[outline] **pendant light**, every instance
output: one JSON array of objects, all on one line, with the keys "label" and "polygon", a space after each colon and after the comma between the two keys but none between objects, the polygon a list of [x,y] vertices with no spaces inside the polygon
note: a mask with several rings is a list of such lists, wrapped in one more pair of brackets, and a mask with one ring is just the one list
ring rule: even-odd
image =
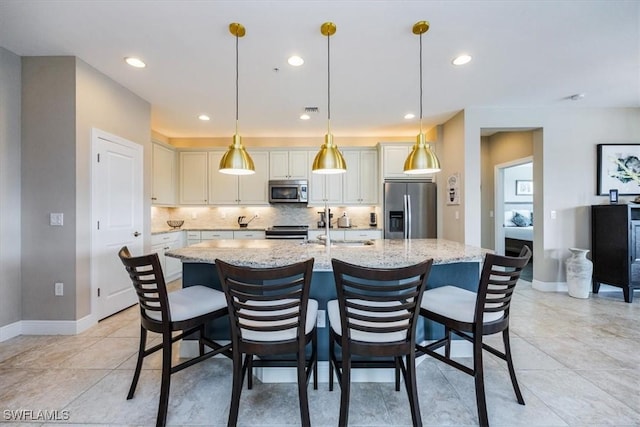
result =
[{"label": "pendant light", "polygon": [[238,23],[231,23],[229,26],[230,33],[236,37],[236,91],[235,96],[236,102],[235,119],[236,117],[235,132],[232,143],[221,159],[219,167],[219,172],[227,174],[238,175],[247,175],[256,173],[254,163],[242,144],[241,137],[238,133],[238,102],[238,83],[239,79],[238,66],[238,44],[239,38],[244,36],[246,32],[245,27]]},{"label": "pendant light", "polygon": [[413,27],[412,32],[420,37],[420,132],[417,136],[416,143],[413,147],[404,164],[404,174],[425,174],[438,172],[441,170],[439,161],[435,153],[431,150],[430,146],[426,143],[426,138],[422,128],[423,110],[423,94],[422,49],[422,34],[426,33],[429,29],[429,23],[426,21],[419,21]]},{"label": "pendant light", "polygon": [[327,110],[328,128],[324,143],[321,147],[314,160],[312,167],[312,172],[318,174],[334,174],[346,172],[346,163],[336,144],[334,144],[330,126],[330,38],[336,31],[336,25],[331,22],[325,22],[321,27],[321,34],[327,37],[327,50],[328,54],[327,58]]}]

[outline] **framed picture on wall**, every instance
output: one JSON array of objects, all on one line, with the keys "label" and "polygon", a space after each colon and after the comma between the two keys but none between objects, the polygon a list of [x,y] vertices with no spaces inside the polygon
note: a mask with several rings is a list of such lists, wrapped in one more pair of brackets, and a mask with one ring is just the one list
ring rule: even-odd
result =
[{"label": "framed picture on wall", "polygon": [[619,195],[640,195],[640,144],[597,144],[597,195],[609,195],[609,189],[617,189]]},{"label": "framed picture on wall", "polygon": [[516,180],[516,187],[515,194],[518,195],[533,195],[533,181],[531,180]]}]

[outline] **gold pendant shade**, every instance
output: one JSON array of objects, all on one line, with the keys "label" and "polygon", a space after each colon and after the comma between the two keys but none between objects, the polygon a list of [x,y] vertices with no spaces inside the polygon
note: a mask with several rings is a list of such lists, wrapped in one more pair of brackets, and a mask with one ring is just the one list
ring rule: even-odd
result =
[{"label": "gold pendant shade", "polygon": [[334,174],[346,172],[346,164],[344,159],[337,146],[333,142],[333,135],[329,133],[325,135],[325,142],[321,147],[314,160],[312,167],[313,173],[328,174]]},{"label": "gold pendant shade", "polygon": [[420,36],[420,132],[417,136],[416,143],[413,147],[404,164],[404,173],[409,175],[420,174],[438,173],[441,169],[439,160],[426,141],[426,137],[422,130],[423,107],[422,102],[423,95],[422,72],[422,34],[426,33],[429,29],[429,23],[426,21],[420,21],[413,25],[412,33]]},{"label": "gold pendant shade", "polygon": [[255,167],[253,161],[245,149],[241,142],[241,136],[236,133],[233,137],[233,142],[220,160],[219,172],[227,174],[242,175],[249,175],[255,173]]},{"label": "gold pendant shade", "polygon": [[238,120],[239,116],[238,99],[238,88],[239,84],[238,71],[238,40],[246,34],[245,27],[238,23],[230,23],[229,30],[232,35],[236,37],[236,128],[232,143],[221,159],[219,167],[219,172],[227,174],[238,175],[248,175],[256,173],[254,163],[242,144],[241,137],[238,133]]},{"label": "gold pendant shade", "polygon": [[430,148],[426,141],[424,133],[420,133],[417,137],[416,143],[413,147],[404,164],[404,174],[422,174],[435,173],[441,171],[440,163],[437,157]]},{"label": "gold pendant shade", "polygon": [[321,147],[314,160],[312,167],[312,172],[316,174],[336,174],[346,172],[346,163],[342,155],[337,146],[333,141],[333,136],[330,127],[330,38],[336,31],[336,25],[331,22],[325,22],[321,27],[321,34],[327,37],[327,82],[327,92],[328,106],[327,110],[328,128],[324,143]]}]

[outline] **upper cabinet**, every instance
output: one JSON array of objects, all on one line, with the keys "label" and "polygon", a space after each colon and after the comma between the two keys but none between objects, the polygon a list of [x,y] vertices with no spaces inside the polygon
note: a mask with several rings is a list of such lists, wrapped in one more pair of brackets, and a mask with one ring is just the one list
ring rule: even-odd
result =
[{"label": "upper cabinet", "polygon": [[[342,151],[347,167],[346,174],[333,174],[327,175],[310,173],[309,184],[309,205],[322,205],[326,202],[333,205],[337,204],[346,205],[377,204],[380,186],[378,170],[378,151],[374,148],[364,148],[360,149],[348,149]],[[308,151],[308,158],[310,171],[317,151]]]},{"label": "upper cabinet", "polygon": [[307,160],[307,151],[270,151],[269,156],[270,172],[269,179],[279,180],[290,179],[308,179],[309,171]]},{"label": "upper cabinet", "polygon": [[254,162],[255,168],[255,174],[238,176],[225,174],[218,172],[218,166],[225,151],[213,151],[209,153],[209,204],[218,205],[268,205],[269,154],[267,151],[252,151],[249,153]]},{"label": "upper cabinet", "polygon": [[408,175],[404,173],[404,163],[411,151],[414,144],[412,143],[391,143],[387,144],[381,144],[383,179],[418,179],[422,180],[429,179],[435,180],[435,174]]},{"label": "upper cabinet", "polygon": [[202,205],[208,203],[208,152],[196,152],[184,151],[179,153],[180,180],[179,203],[185,205]]},{"label": "upper cabinet", "polygon": [[174,205],[176,201],[176,154],[174,150],[163,145],[154,142],[152,145],[152,204],[163,205]]},{"label": "upper cabinet", "polygon": [[379,169],[380,162],[377,148],[368,147],[343,149],[343,154],[347,163],[347,172],[343,174],[313,174],[311,170],[317,151],[271,149],[251,150],[250,154],[255,164],[255,174],[238,176],[223,174],[218,171],[220,161],[225,151],[221,150],[193,151],[178,151],[179,205],[268,205],[268,183],[270,179],[308,179],[309,183],[308,206],[322,206],[326,203],[333,206],[364,205],[373,205],[378,204],[381,180]]},{"label": "upper cabinet", "polygon": [[333,205],[343,203],[343,174],[315,174],[311,172],[313,164],[317,151],[307,151],[308,158],[309,182],[309,193],[308,204],[312,206],[315,205],[324,205],[326,203]]},{"label": "upper cabinet", "polygon": [[347,164],[347,169],[343,179],[343,202],[348,205],[357,204],[377,204],[378,200],[379,185],[378,170],[378,153],[376,149],[361,149],[359,150],[344,150],[343,155]]}]

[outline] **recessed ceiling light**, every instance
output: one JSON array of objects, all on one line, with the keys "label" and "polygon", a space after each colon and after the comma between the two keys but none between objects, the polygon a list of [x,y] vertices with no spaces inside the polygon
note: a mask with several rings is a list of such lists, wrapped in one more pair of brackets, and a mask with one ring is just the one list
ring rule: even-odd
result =
[{"label": "recessed ceiling light", "polygon": [[415,118],[415,114],[411,113],[409,113],[404,116],[405,119],[411,119]]},{"label": "recessed ceiling light", "polygon": [[298,67],[304,64],[304,60],[300,57],[295,55],[288,58],[288,63],[292,66]]},{"label": "recessed ceiling light", "polygon": [[202,121],[209,121],[210,119],[210,117],[209,116],[205,114],[202,114],[198,116],[198,119]]},{"label": "recessed ceiling light", "polygon": [[305,113],[300,116],[301,121],[302,120],[309,120],[310,118],[311,117],[307,114]]},{"label": "recessed ceiling light", "polygon": [[460,55],[452,60],[452,64],[457,66],[464,65],[470,62],[472,58],[470,55],[465,54],[461,55]]},{"label": "recessed ceiling light", "polygon": [[126,57],[125,59],[126,63],[133,67],[138,68],[145,68],[146,64],[140,59],[135,57]]}]

